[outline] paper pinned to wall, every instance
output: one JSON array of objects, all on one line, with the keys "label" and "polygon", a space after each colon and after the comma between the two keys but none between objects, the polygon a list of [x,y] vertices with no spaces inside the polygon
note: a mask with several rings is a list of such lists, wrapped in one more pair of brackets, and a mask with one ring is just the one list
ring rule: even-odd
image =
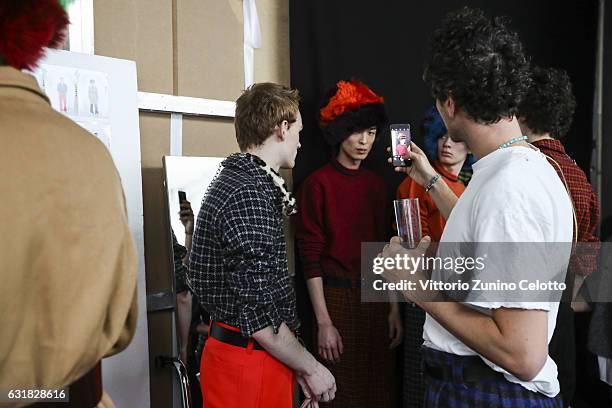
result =
[{"label": "paper pinned to wall", "polygon": [[41,89],[48,97],[53,108],[69,117],[101,140],[111,152],[110,125],[110,94],[108,74],[103,72],[51,64],[41,63],[33,73]]},{"label": "paper pinned to wall", "polygon": [[258,15],[255,0],[243,0],[244,32],[244,64],[245,88],[246,88],[254,83],[254,49],[261,47],[261,33]]}]

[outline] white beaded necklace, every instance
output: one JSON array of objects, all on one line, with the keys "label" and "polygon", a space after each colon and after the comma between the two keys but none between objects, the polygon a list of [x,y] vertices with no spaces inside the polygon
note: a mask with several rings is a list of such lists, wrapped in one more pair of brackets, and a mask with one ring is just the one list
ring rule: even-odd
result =
[{"label": "white beaded necklace", "polygon": [[277,188],[279,189],[283,196],[282,200],[283,202],[283,214],[287,217],[297,213],[297,207],[296,200],[292,193],[288,190],[285,182],[278,172],[271,168],[265,161],[258,157],[249,153],[246,153],[246,157],[261,167],[270,177]]}]

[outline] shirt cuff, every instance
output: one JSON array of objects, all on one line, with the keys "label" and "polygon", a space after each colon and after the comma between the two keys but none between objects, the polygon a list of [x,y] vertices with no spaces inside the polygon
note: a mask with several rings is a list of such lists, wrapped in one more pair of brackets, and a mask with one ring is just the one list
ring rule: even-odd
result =
[{"label": "shirt cuff", "polygon": [[280,327],[284,321],[280,315],[274,303],[270,301],[265,304],[254,306],[248,305],[243,308],[238,318],[240,331],[243,337],[248,338],[252,337],[253,334],[271,325],[275,334],[279,332]]},{"label": "shirt cuff", "polygon": [[314,261],[316,262],[306,263],[303,266],[303,272],[305,280],[307,280],[319,277],[323,277],[324,275],[323,270],[319,261]]}]

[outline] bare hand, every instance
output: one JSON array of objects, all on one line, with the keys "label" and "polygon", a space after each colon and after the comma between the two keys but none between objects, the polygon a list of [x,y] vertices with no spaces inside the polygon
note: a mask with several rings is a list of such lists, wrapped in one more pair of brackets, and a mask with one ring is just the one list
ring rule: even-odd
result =
[{"label": "bare hand", "polygon": [[[407,249],[402,246],[400,237],[393,237],[388,245],[386,245],[383,251],[379,256],[385,258],[394,258],[398,255],[402,256],[406,255],[411,258],[420,258],[424,256],[431,242],[430,236],[425,236],[420,242],[416,249]],[[427,279],[422,267],[422,263],[418,263],[419,267],[415,270],[401,269],[385,269],[382,274],[383,278],[389,282],[395,283],[403,281],[411,281],[416,282],[416,288],[420,288],[419,280],[423,280]],[[402,292],[409,301],[423,300],[419,295],[423,291],[415,290],[409,290]]]},{"label": "bare hand", "polygon": [[[316,367],[312,374],[304,374],[302,377],[312,400],[317,401],[329,402],[335,398],[335,394],[337,390],[334,377],[328,369],[320,363],[316,361]],[[304,387],[302,387],[303,391]]]},{"label": "bare hand", "polygon": [[338,330],[334,327],[332,323],[318,325],[318,351],[320,356],[324,359],[333,363],[337,363],[340,361],[340,357],[343,353],[343,346],[342,339]]},{"label": "bare hand", "polygon": [[304,401],[300,407],[301,408],[308,408],[312,407],[312,405],[313,401],[316,405],[317,402],[313,400],[313,395],[306,381],[302,375],[298,374],[296,377],[296,380],[302,390],[302,394],[304,394]]},{"label": "bare hand", "polygon": [[193,234],[194,228],[194,214],[190,202],[185,200],[180,202],[180,210],[179,214],[181,223],[184,225],[186,234]]},{"label": "bare hand", "polygon": [[388,316],[389,333],[389,337],[391,340],[389,347],[389,349],[393,349],[397,347],[402,342],[403,336],[403,328],[399,311],[399,308],[396,303],[392,308]]},{"label": "bare hand", "polygon": [[301,405],[300,408],[318,408],[319,406],[318,402],[314,400],[310,399],[305,399]]},{"label": "bare hand", "polygon": [[299,373],[296,378],[296,379],[301,388],[305,398],[303,402],[300,406],[300,408],[314,408],[318,407],[318,402],[313,399],[314,398],[312,392],[308,386],[305,379]]},{"label": "bare hand", "polygon": [[[430,163],[424,152],[413,142],[410,143],[411,147],[403,158],[406,159],[410,159],[412,162],[411,166],[405,167],[395,167],[395,172],[403,172],[413,179],[418,184],[424,187],[437,173]],[[389,158],[387,162],[392,163],[392,158]],[[391,151],[390,146],[387,151]]]}]

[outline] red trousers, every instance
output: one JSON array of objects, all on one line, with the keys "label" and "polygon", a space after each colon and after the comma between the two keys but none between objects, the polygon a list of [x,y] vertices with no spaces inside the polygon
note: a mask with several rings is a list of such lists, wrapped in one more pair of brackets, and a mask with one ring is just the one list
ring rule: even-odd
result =
[{"label": "red trousers", "polygon": [[201,363],[201,386],[203,398],[203,408],[292,408],[294,375],[291,369],[265,351],[234,346],[219,341],[210,337],[206,342]]}]

